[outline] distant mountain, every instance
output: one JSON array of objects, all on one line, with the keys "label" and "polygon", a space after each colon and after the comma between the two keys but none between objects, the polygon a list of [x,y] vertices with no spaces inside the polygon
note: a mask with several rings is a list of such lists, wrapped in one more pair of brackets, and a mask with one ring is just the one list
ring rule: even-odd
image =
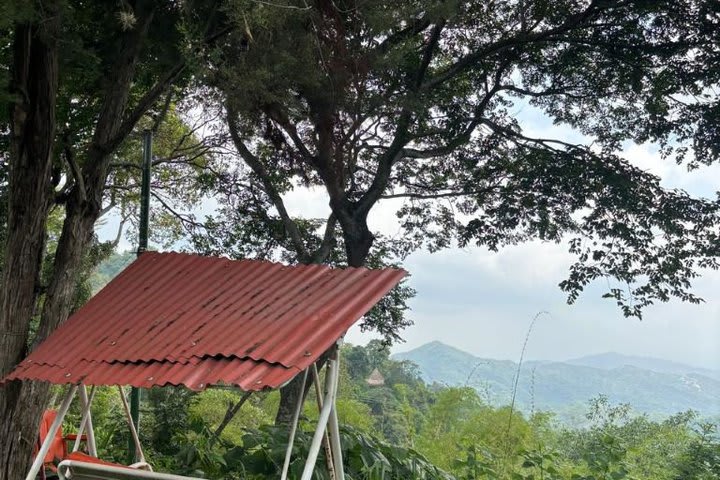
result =
[{"label": "distant mountain", "polygon": [[625,355],[612,352],[586,356],[579,358],[570,360],[563,362],[569,364],[610,370],[627,366],[663,373],[686,374],[695,373],[720,380],[720,371],[687,365],[681,363],[655,358]]},{"label": "distant mountain", "polygon": [[[606,394],[613,403],[629,403],[637,411],[656,416],[664,416],[691,409],[699,411],[704,416],[720,416],[720,379],[714,377],[720,374],[706,375],[694,371],[692,366],[682,371],[682,365],[641,358],[616,356],[612,355],[587,357],[569,362],[526,362],[520,370],[516,402],[518,408],[524,411],[550,410],[558,413],[567,422],[581,422],[588,400],[600,394]],[[408,352],[396,354],[394,358],[409,360],[418,366],[423,377],[429,383],[437,383],[453,386],[473,386],[487,402],[494,405],[510,404],[517,367],[515,362],[480,358],[440,342],[431,342]],[[646,366],[641,368],[633,363]]]}]

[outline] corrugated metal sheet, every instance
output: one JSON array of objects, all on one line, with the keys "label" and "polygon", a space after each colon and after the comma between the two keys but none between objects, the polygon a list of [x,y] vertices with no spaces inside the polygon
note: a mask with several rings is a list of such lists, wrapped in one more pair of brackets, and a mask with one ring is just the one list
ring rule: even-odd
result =
[{"label": "corrugated metal sheet", "polygon": [[168,384],[200,389],[215,383],[235,384],[246,390],[278,387],[312,363],[407,274],[399,269],[372,270],[361,268],[335,269],[322,265],[290,266],[268,262],[245,260],[240,261],[184,254],[147,252],[130,265],[44,342],[5,379],[37,379],[57,383],[126,384],[143,387]]},{"label": "corrugated metal sheet", "polygon": [[194,358],[189,362],[184,363],[164,361],[141,362],[137,363],[119,362],[114,363],[81,361],[69,366],[54,366],[24,362],[2,381],[4,382],[16,379],[23,380],[41,380],[56,384],[71,383],[85,383],[91,385],[129,385],[142,388],[170,385],[175,386],[183,385],[194,390],[201,390],[210,385],[224,384],[237,386],[245,390],[260,390],[270,388],[277,388],[293,378],[300,370],[248,359],[208,357],[210,358]]}]

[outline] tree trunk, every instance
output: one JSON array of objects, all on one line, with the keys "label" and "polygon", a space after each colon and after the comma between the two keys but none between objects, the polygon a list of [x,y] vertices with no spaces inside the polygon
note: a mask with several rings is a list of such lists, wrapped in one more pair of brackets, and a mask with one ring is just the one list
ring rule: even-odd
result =
[{"label": "tree trunk", "polygon": [[346,228],[343,224],[343,235],[348,263],[349,267],[361,267],[365,264],[374,240],[374,236],[370,231],[365,220],[354,222]]},{"label": "tree trunk", "polygon": [[292,422],[294,414],[300,396],[305,394],[312,384],[308,381],[303,391],[302,386],[302,379],[303,375],[297,375],[286,385],[280,389],[280,400],[275,420],[275,425],[288,425]]},{"label": "tree trunk", "polygon": [[[46,219],[54,197],[51,176],[55,130],[55,106],[58,83],[58,51],[57,40],[60,26],[59,5],[54,1],[44,2],[43,9],[37,22],[17,25],[14,33],[14,52],[11,90],[16,96],[11,107],[11,131],[8,230],[4,264],[0,286],[0,375],[4,376],[23,358],[27,350],[29,320],[34,312],[46,235]],[[0,390],[0,480],[22,478],[26,472],[38,429],[35,412],[44,407],[46,397],[41,392],[34,392],[35,385],[22,386],[16,382]]]},{"label": "tree trunk", "polygon": [[[347,221],[347,215],[344,223],[341,219],[342,230],[345,241],[345,247],[348,260],[348,265],[352,267],[360,267],[364,265],[367,259],[374,237],[367,226],[367,222],[364,219],[360,221]],[[299,374],[289,383],[280,389],[280,401],[275,420],[275,425],[287,424],[291,423],[298,399],[301,394],[306,394],[301,390],[302,378]],[[324,354],[319,361],[319,367],[323,364],[326,356]],[[306,386],[306,391],[312,386],[310,381]],[[338,215],[339,219],[343,215]]]},{"label": "tree trunk", "polygon": [[[55,0],[44,3],[39,26],[19,26],[14,43],[16,51],[14,85],[17,92],[26,94],[26,100],[13,106],[13,133],[11,148],[9,231],[1,291],[0,332],[6,332],[0,352],[0,373],[7,374],[27,353],[29,323],[33,313],[46,232],[45,226],[49,209],[55,199],[51,181],[52,147],[55,134],[55,103],[58,79],[56,42],[60,29],[59,8]],[[86,153],[85,169],[81,172],[67,198],[65,220],[54,258],[53,273],[48,283],[35,344],[41,341],[68,318],[74,303],[77,278],[81,268],[84,254],[92,241],[95,223],[99,215],[111,155],[134,127],[125,123],[129,92],[135,73],[135,68],[153,13],[150,8],[134,30],[128,31],[118,53],[103,100],[92,141]],[[16,382],[0,389],[0,480],[22,479],[28,470],[38,430],[38,421],[47,401],[48,385]],[[164,90],[160,87],[152,90],[141,103],[149,109]]]}]

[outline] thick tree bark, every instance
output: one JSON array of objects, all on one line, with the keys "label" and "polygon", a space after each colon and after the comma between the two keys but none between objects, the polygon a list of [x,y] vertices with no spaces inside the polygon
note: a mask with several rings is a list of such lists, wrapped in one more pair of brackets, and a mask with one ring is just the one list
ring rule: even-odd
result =
[{"label": "thick tree bark", "polygon": [[371,231],[368,228],[366,218],[343,222],[341,219],[342,230],[348,264],[350,267],[360,267],[364,266],[375,238]]},{"label": "thick tree bark", "polygon": [[[55,197],[51,181],[52,146],[55,134],[55,96],[58,82],[56,41],[60,24],[55,3],[46,1],[43,5],[42,31],[32,25],[18,27],[16,39],[15,84],[17,92],[27,93],[25,101],[14,105],[11,162],[9,226],[12,238],[8,238],[6,256],[7,261],[2,280],[0,323],[3,345],[0,351],[0,373],[5,374],[25,356],[27,348],[29,321],[33,314],[38,275],[42,260],[47,215]],[[176,78],[181,69],[174,69],[144,96],[133,111],[128,113],[128,101],[138,59],[153,15],[152,1],[135,7],[139,20],[135,28],[127,33],[120,46],[112,73],[104,90],[103,103],[92,140],[85,154],[85,165],[82,172],[73,171],[75,183],[66,198],[66,215],[54,258],[53,273],[47,285],[36,345],[68,318],[74,303],[76,283],[84,255],[92,240],[95,223],[100,213],[105,182],[112,153],[130,133],[135,123]],[[16,480],[25,476],[37,436],[38,420],[47,400],[48,385],[25,382],[12,384],[0,389],[0,480]]]},{"label": "thick tree bark", "polygon": [[280,388],[280,400],[275,420],[275,425],[288,425],[292,422],[295,408],[296,408],[299,397],[305,394],[312,384],[309,381],[303,391],[302,387],[302,375],[298,375],[286,385]]},{"label": "thick tree bark", "polygon": [[[43,9],[35,23],[17,25],[14,34],[13,76],[11,88],[16,97],[11,107],[11,131],[8,233],[5,254],[5,265],[0,286],[0,375],[5,375],[26,354],[29,320],[34,312],[46,235],[46,220],[54,195],[51,178],[52,154],[56,123],[55,107],[58,84],[58,48],[57,41],[60,23],[58,2],[49,1],[43,3]],[[36,386],[13,383],[0,390],[0,480],[22,478],[28,466],[27,461],[31,454],[38,428],[35,413],[44,406],[46,399],[42,392],[33,392]]]}]

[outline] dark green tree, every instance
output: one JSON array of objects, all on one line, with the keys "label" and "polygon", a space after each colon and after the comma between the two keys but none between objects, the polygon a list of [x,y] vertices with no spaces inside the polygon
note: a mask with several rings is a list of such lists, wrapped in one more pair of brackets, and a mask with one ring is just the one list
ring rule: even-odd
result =
[{"label": "dark green tree", "polygon": [[[8,133],[7,148],[2,154],[0,193],[7,198],[6,209],[3,274],[0,283],[0,373],[4,376],[31,348],[65,320],[76,305],[80,277],[87,272],[88,254],[92,254],[95,223],[109,204],[104,189],[117,152],[143,118],[151,114],[171,86],[181,84],[191,73],[187,60],[197,48],[186,40],[192,25],[197,25],[199,41],[212,42],[225,32],[215,30],[214,2],[181,3],[138,0],[119,2],[80,2],[71,0],[4,2],[1,10],[12,15],[2,19],[2,65],[10,68],[1,72],[9,81],[9,89],[3,90],[2,99],[9,102],[9,115],[0,116],[0,131]],[[22,384],[15,382],[0,389],[0,479],[23,478],[31,453],[40,414],[45,405],[48,389],[46,384]],[[53,249],[50,269],[42,271],[48,238],[47,226],[52,215],[63,223]],[[35,335],[31,338],[31,319],[40,321]]]},{"label": "dark green tree", "polygon": [[[691,292],[691,282],[701,268],[718,268],[718,202],[663,188],[659,178],[636,167],[619,155],[623,141],[657,142],[665,155],[698,163],[712,163],[717,157],[717,83],[718,6],[714,1],[535,0],[498,2],[341,0],[266,2],[228,1],[226,21],[239,28],[216,50],[208,51],[202,94],[208,112],[225,117],[229,138],[242,164],[230,160],[220,165],[210,183],[225,199],[205,238],[207,250],[270,254],[282,249],[299,262],[336,262],[362,267],[377,249],[399,257],[421,246],[431,250],[457,245],[479,244],[492,250],[533,239],[556,242],[566,238],[577,260],[561,287],[572,303],[588,283],[603,278],[614,281],[605,295],[615,300],[627,316],[640,316],[644,306],[676,297],[691,302],[701,301]],[[587,144],[564,138],[537,138],[527,134],[516,113],[523,104],[539,108],[556,122],[568,125],[587,136]],[[286,194],[299,186],[326,191],[330,212],[326,219],[293,219],[285,203]],[[400,198],[401,235],[387,242],[369,229],[368,216],[381,201]]]}]

